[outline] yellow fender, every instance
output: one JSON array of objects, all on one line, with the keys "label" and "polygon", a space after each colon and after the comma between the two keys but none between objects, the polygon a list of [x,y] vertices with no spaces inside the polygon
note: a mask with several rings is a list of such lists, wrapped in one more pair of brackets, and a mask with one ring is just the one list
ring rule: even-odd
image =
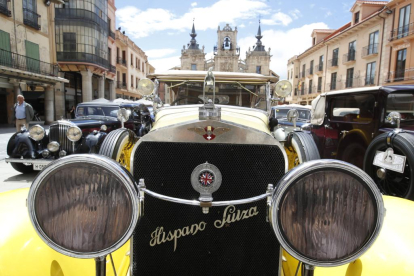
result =
[{"label": "yellow fender", "polygon": [[[27,276],[59,276],[82,275],[95,275],[95,261],[92,259],[80,259],[69,257],[55,251],[42,241],[34,229],[30,221],[26,204],[26,200],[29,189],[25,188],[3,193],[0,193],[0,275]],[[129,252],[130,246],[129,240],[126,244],[112,254],[116,270],[118,276],[126,276],[128,271],[130,262]],[[107,275],[114,275],[112,266],[109,256],[107,258]]]}]

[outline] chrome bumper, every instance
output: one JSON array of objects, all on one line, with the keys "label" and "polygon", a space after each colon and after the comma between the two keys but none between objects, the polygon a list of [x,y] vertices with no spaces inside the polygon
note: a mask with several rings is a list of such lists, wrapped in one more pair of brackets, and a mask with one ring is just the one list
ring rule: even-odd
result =
[{"label": "chrome bumper", "polygon": [[46,165],[50,163],[55,160],[36,159],[28,159],[10,158],[6,158],[5,161],[7,163],[23,163],[33,165],[33,164],[37,164]]}]

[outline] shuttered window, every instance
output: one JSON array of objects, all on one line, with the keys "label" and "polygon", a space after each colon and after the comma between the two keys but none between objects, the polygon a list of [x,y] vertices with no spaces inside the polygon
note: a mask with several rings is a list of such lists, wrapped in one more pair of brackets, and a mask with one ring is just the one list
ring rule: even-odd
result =
[{"label": "shuttered window", "polygon": [[40,62],[39,45],[26,40],[26,65],[27,71],[33,72],[36,73],[40,73]]},{"label": "shuttered window", "polygon": [[10,41],[10,37],[9,33],[5,32],[0,30],[0,65],[5,66],[11,67],[12,60],[11,56]]}]

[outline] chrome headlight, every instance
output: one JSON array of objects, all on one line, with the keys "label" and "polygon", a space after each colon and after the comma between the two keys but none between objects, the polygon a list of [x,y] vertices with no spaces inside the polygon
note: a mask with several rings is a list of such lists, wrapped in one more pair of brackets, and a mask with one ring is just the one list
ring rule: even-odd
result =
[{"label": "chrome headlight", "polygon": [[57,152],[59,150],[60,146],[61,145],[57,142],[55,141],[51,141],[53,142],[48,143],[47,148],[50,152]]},{"label": "chrome headlight", "polygon": [[273,196],[270,211],[271,224],[279,242],[290,255],[306,264],[317,266],[339,266],[353,261],[360,257],[373,243],[378,236],[383,222],[385,211],[381,194],[373,180],[362,170],[350,164],[341,161],[328,159],[309,161],[304,163],[289,171],[279,182]]},{"label": "chrome headlight", "polygon": [[39,236],[52,248],[59,252],[68,256],[80,258],[92,258],[104,256],[118,249],[130,239],[140,216],[139,191],[131,175],[115,161],[103,156],[74,155],[60,158],[39,173],[34,180],[28,196],[28,208],[31,221]]},{"label": "chrome headlight", "polygon": [[73,127],[69,127],[67,131],[67,137],[70,141],[75,142],[81,139],[82,135],[82,132],[80,128],[76,126],[71,126]]},{"label": "chrome headlight", "polygon": [[303,124],[301,127],[301,130],[307,131],[311,131],[311,126],[313,126],[309,123],[305,123],[307,124]]},{"label": "chrome headlight", "polygon": [[29,133],[29,137],[36,141],[39,141],[43,139],[45,135],[45,131],[43,127],[39,125],[35,125],[31,127],[30,126]]}]

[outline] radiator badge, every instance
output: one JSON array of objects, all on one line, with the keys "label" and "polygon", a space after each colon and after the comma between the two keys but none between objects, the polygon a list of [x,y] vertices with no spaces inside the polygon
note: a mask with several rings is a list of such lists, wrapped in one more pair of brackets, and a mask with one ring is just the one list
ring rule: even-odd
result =
[{"label": "radiator badge", "polygon": [[193,189],[200,193],[200,200],[207,201],[212,201],[212,193],[218,190],[221,184],[222,180],[222,175],[219,169],[215,166],[206,162],[206,163],[198,165],[193,171],[191,175],[191,182]]},{"label": "radiator badge", "polygon": [[215,128],[212,126],[208,126],[204,128],[200,127],[190,128],[187,130],[195,132],[197,134],[201,135],[205,140],[210,141],[215,139],[216,137],[221,135],[226,132],[230,131],[230,129],[228,128],[219,127]]}]

